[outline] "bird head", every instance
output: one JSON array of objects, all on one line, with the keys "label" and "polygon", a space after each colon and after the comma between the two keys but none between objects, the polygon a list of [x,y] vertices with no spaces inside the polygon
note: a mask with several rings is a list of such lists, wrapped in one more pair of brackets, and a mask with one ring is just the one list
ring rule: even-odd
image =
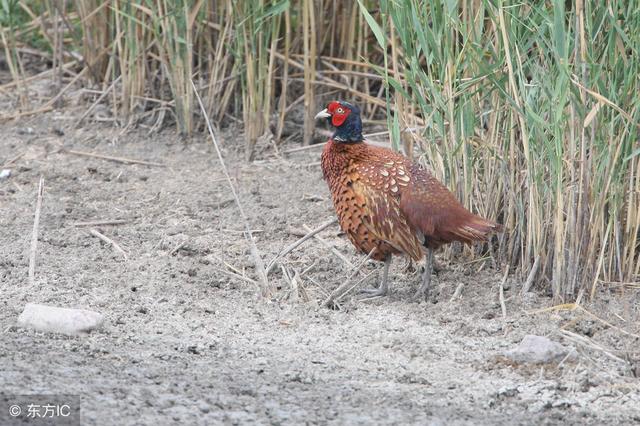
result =
[{"label": "bird head", "polygon": [[337,142],[359,142],[363,140],[362,131],[362,124],[360,114],[360,109],[356,106],[344,101],[333,101],[328,104],[326,108],[318,113],[314,118],[327,118],[329,124],[336,128],[332,139]]}]

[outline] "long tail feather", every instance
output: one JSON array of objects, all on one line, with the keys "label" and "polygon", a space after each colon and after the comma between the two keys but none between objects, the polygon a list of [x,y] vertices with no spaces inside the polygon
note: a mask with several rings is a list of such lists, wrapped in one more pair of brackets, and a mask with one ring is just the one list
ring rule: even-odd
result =
[{"label": "long tail feather", "polygon": [[502,231],[502,226],[494,222],[487,220],[475,215],[470,214],[470,217],[451,232],[465,242],[480,241],[487,240],[490,235]]}]

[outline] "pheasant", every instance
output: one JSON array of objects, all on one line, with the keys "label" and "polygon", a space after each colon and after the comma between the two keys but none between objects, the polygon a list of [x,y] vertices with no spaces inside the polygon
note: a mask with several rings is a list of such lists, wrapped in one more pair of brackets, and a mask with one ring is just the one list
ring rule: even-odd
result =
[{"label": "pheasant", "polygon": [[487,240],[491,233],[500,231],[502,227],[498,224],[475,215],[464,208],[449,190],[425,169],[399,153],[365,143],[362,134],[362,125],[359,107],[343,101],[334,101],[316,115],[315,119],[326,118],[335,131],[323,150],[321,160],[322,171],[330,189],[334,206],[342,229],[356,248],[376,260],[384,262],[383,276],[378,288],[363,290],[378,297],[388,293],[388,273],[393,255],[407,255],[417,262],[426,255],[426,263],[421,284],[414,297],[428,299],[433,264],[434,250],[445,244],[455,241],[466,243]]}]

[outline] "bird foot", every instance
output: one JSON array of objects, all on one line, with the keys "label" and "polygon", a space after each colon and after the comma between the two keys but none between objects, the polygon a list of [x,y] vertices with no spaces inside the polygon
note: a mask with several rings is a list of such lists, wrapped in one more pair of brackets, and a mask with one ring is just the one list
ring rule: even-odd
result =
[{"label": "bird foot", "polygon": [[360,293],[365,294],[370,297],[374,297],[385,296],[389,293],[387,288],[380,287],[378,288],[366,288],[361,290]]},{"label": "bird foot", "polygon": [[423,285],[417,290],[412,299],[414,302],[429,301],[430,291],[430,286],[425,286]]}]

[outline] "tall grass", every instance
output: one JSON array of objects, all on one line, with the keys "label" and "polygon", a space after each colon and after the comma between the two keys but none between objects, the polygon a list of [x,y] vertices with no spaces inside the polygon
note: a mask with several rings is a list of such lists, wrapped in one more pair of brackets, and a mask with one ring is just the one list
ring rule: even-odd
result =
[{"label": "tall grass", "polygon": [[[153,117],[153,130],[173,120],[185,136],[202,127],[202,118],[194,106],[189,79],[199,84],[208,113],[220,127],[238,122],[243,126],[247,159],[252,159],[257,144],[292,139],[311,144],[314,133],[313,113],[329,98],[345,98],[362,105],[364,123],[387,123],[392,146],[416,157],[433,169],[471,210],[504,223],[507,230],[493,251],[498,262],[550,289],[558,300],[573,300],[582,292],[593,293],[601,282],[631,282],[640,280],[640,151],[638,139],[640,15],[632,2],[609,0],[601,4],[582,1],[517,2],[512,0],[462,0],[456,3],[431,0],[380,1],[244,0],[185,1],[181,0],[78,0],[61,8],[58,0],[44,0],[44,14],[36,16],[25,1],[7,1],[17,19],[0,19],[12,26],[1,30],[3,49],[17,83],[24,81],[20,49],[34,39],[44,40],[49,55],[70,65],[80,56],[78,72],[84,72],[90,83],[111,94],[108,98],[119,123],[133,125]],[[303,108],[303,122],[298,133],[286,134],[288,115],[296,108]]]},{"label": "tall grass", "polygon": [[[593,292],[598,280],[628,282],[639,280],[638,234],[640,227],[638,128],[640,122],[638,86],[640,13],[623,1],[609,1],[599,6],[579,1],[569,6],[563,1],[525,3],[508,1],[469,0],[464,2],[417,1],[381,2],[382,18],[369,24],[380,33],[388,18],[396,34],[384,34],[382,43],[393,51],[400,50],[400,74],[388,78],[391,87],[422,112],[426,128],[415,138],[425,154],[425,159],[469,207],[489,217],[499,217],[508,231],[502,238],[498,253],[501,259],[527,274],[536,263],[540,279],[549,280],[553,294],[559,300],[575,299],[582,288]],[[415,125],[399,107],[391,120],[399,120],[404,128]]]}]

